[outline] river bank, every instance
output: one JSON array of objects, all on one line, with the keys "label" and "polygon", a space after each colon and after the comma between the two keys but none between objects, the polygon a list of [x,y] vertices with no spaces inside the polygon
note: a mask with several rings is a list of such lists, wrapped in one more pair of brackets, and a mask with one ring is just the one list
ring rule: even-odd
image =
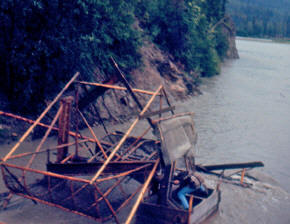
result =
[{"label": "river bank", "polygon": [[237,35],[236,40],[246,40],[250,41],[265,42],[270,42],[281,43],[290,44],[290,39],[288,38],[262,38],[246,37],[238,36]]}]

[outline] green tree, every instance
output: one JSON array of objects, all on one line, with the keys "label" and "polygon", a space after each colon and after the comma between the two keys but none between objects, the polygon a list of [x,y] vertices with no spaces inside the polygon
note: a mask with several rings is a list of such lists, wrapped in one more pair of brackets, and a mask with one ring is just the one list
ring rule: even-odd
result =
[{"label": "green tree", "polygon": [[197,70],[204,76],[211,76],[218,73],[219,70],[218,65],[219,58],[216,51],[217,43],[215,35],[219,35],[220,31],[211,36],[209,33],[211,26],[224,16],[224,5],[226,1],[218,0],[213,1],[191,0],[178,1],[172,0],[165,0],[161,1],[153,0],[149,1],[143,0],[139,1],[139,7],[143,9],[137,13],[138,18],[141,22],[141,26],[148,32],[154,42],[160,46],[163,50],[167,51],[174,56],[175,60],[179,61],[184,64],[187,71]]},{"label": "green tree", "polygon": [[80,71],[82,75],[89,79],[92,75],[92,71],[97,67],[101,73],[106,74],[113,72],[108,58],[113,55],[118,61],[123,69],[128,70],[138,66],[140,59],[138,48],[140,44],[139,33],[132,27],[134,17],[132,4],[119,0],[74,0],[70,1],[58,0],[1,0],[0,5],[0,64],[1,72],[0,83],[1,91],[6,93],[13,104],[12,106],[14,110],[28,111],[40,109],[45,98],[61,88],[75,71]]}]

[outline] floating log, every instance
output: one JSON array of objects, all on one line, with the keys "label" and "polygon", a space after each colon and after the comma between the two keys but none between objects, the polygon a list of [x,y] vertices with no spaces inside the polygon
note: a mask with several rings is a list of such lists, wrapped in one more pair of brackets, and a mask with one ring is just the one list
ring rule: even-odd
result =
[{"label": "floating log", "polygon": [[215,170],[235,169],[251,168],[260,167],[264,167],[264,166],[263,162],[259,161],[254,161],[256,162],[237,163],[222,164],[210,165],[196,165],[196,170],[199,171],[203,171],[203,172]]}]

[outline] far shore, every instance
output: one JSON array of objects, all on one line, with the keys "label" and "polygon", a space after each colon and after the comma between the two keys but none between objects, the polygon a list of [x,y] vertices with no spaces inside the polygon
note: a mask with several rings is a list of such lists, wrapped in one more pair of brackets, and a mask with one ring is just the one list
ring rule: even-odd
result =
[{"label": "far shore", "polygon": [[248,40],[253,41],[266,42],[270,42],[283,43],[290,44],[290,39],[288,38],[283,38],[285,39],[281,38],[270,39],[264,38],[248,37],[236,36],[236,40]]}]

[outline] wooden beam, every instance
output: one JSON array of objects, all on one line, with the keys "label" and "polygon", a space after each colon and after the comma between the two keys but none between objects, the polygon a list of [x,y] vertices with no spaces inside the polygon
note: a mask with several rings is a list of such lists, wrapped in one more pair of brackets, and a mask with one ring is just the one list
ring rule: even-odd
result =
[{"label": "wooden beam", "polygon": [[100,142],[95,134],[93,130],[82,113],[79,109],[78,112],[81,116],[83,120],[89,129],[90,132],[94,138],[96,143],[97,143],[98,148],[100,149],[106,159],[108,158],[106,153],[103,148]]},{"label": "wooden beam", "polygon": [[62,110],[62,106],[60,106],[60,107],[52,122],[51,123],[50,127],[47,130],[44,136],[41,140],[41,141],[37,147],[34,154],[32,156],[26,166],[26,167],[30,167],[37,154],[35,153],[39,152],[42,146],[46,140],[49,135],[51,131],[53,126],[54,126],[56,122],[59,117]]},{"label": "wooden beam", "polygon": [[52,107],[59,99],[65,91],[75,80],[79,75],[79,73],[78,71],[66,85],[59,93],[54,99],[47,107],[38,118],[33,125],[30,126],[30,127],[24,134],[21,138],[10,151],[3,159],[1,163],[6,161],[16,150],[19,146],[27,137],[33,130],[35,127],[47,113]]},{"label": "wooden beam", "polygon": [[[9,113],[1,111],[0,110],[0,115],[2,115],[10,117],[24,121],[31,124],[34,124],[36,121],[29,119],[16,115]],[[96,143],[96,141],[92,138],[86,137],[88,136],[83,136],[78,133],[77,133],[70,131],[69,130],[69,135],[74,136],[78,136],[78,138],[85,139],[91,142]],[[46,124],[40,122],[36,125],[41,126],[47,128],[51,127],[50,126]],[[108,142],[102,141],[101,142],[101,143],[112,146],[112,144]],[[59,129],[60,128],[54,127],[52,127],[52,130],[58,131]],[[64,144],[63,146],[65,146]]]},{"label": "wooden beam", "polygon": [[145,115],[140,116],[139,115],[140,119],[144,119],[152,116],[161,114],[169,111],[173,111],[175,108],[175,106],[172,106],[168,107],[161,109],[157,111],[154,111],[143,114]]},{"label": "wooden beam", "polygon": [[17,169],[34,173],[36,173],[44,175],[58,178],[63,179],[74,181],[85,183],[89,183],[89,180],[88,180],[81,178],[67,176],[59,174],[58,174],[51,172],[38,170],[24,167],[19,166],[12,164],[7,163],[3,163],[0,165]]},{"label": "wooden beam", "polygon": [[[117,71],[117,73],[119,76],[121,80],[126,87],[129,93],[141,111],[143,110],[143,107],[138,99],[134,93],[131,86],[130,85],[122,71],[120,69],[118,65],[114,60],[112,56],[111,59]],[[148,122],[153,129],[155,128],[155,126],[152,121],[151,118],[148,117],[146,118]]]},{"label": "wooden beam", "polygon": [[[104,163],[103,165],[98,171],[95,176],[91,179],[90,183],[93,184],[93,183],[100,175],[106,167],[108,164],[112,159],[116,153],[120,148],[127,138],[134,128],[138,122],[139,121],[139,117],[137,117],[133,123],[127,131],[126,133],[122,138],[118,144],[113,150],[107,159]],[[151,98],[141,112],[140,115],[143,115],[148,109],[157,95],[163,87],[160,85],[159,87]]]},{"label": "wooden beam", "polygon": [[224,164],[208,165],[197,165],[196,167],[198,171],[208,171],[217,170],[234,169],[251,168],[260,167],[264,167],[264,166],[263,162],[259,161],[254,161],[256,162],[237,163]]},{"label": "wooden beam", "polygon": [[130,224],[143,198],[145,193],[146,192],[149,185],[154,175],[159,163],[159,159],[158,159],[155,164],[151,172],[143,186],[136,201],[136,202],[133,207],[125,223],[126,224]]},{"label": "wooden beam", "polygon": [[[89,85],[97,86],[106,88],[111,89],[122,90],[127,91],[127,88],[119,86],[106,84],[96,83],[81,81],[79,81],[79,83]],[[133,92],[141,93],[149,95],[153,95],[155,93],[152,91],[148,91],[135,88],[132,88]]]}]

